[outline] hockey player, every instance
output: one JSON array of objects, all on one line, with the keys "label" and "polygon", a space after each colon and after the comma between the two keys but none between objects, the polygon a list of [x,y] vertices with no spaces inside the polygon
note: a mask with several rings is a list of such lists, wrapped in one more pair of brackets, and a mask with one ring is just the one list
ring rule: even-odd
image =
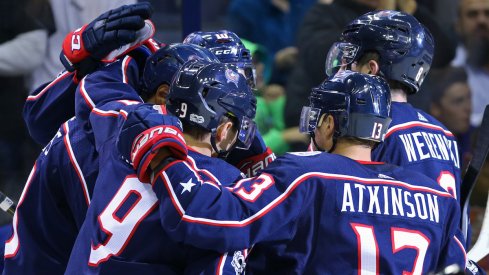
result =
[{"label": "hockey player", "polygon": [[[33,106],[31,121],[36,121],[37,113],[53,113],[49,116],[57,121],[57,125],[48,125],[42,120],[33,128],[42,130],[35,132],[34,139],[45,146],[35,163],[23,191],[13,219],[13,235],[6,241],[5,248],[4,274],[63,274],[75,239],[82,224],[91,198],[98,171],[98,156],[91,140],[84,131],[78,119],[73,118],[60,125],[62,121],[74,115],[64,111],[71,108],[54,110],[48,107],[60,100],[65,100],[70,104],[74,104],[75,74],[81,74],[78,70],[72,73],[66,72],[51,83],[41,87],[32,95],[28,97],[26,105]],[[96,25],[96,35],[91,36],[91,40],[84,43],[85,47],[99,49],[95,52],[103,55],[118,47],[120,43],[127,43],[144,24],[144,20],[151,14],[151,7],[146,3],[142,3],[118,8],[102,15],[83,28],[84,32],[93,34]],[[106,36],[112,32],[120,32],[118,36]],[[50,142],[48,135],[53,136]],[[47,91],[53,89],[52,94]],[[86,56],[91,59],[96,57]],[[71,97],[72,101],[66,100]],[[38,108],[43,106],[48,108]]]},{"label": "hockey player", "polygon": [[[253,88],[256,86],[256,80],[255,69],[252,60],[251,52],[246,48],[239,37],[233,32],[224,30],[205,32],[199,31],[191,33],[184,39],[183,43],[199,45],[208,49],[223,63],[233,64],[237,66],[240,73],[246,77],[249,85]],[[226,158],[227,162],[232,164],[237,167],[248,176],[253,176],[260,170],[268,166],[275,158],[275,154],[267,147],[260,134],[258,133],[255,138],[251,147],[247,150],[237,149],[232,150]]]},{"label": "hockey player", "polygon": [[233,32],[225,30],[220,30],[218,31],[210,31],[206,32],[200,31],[194,32],[190,34],[184,39],[183,43],[188,44],[194,44],[208,49],[223,63],[227,63],[236,65],[241,73],[245,76],[249,84],[254,88],[256,84],[255,68],[252,62],[252,57],[251,53],[244,45],[239,37]]},{"label": "hockey player", "polygon": [[[82,82],[80,92],[81,97],[77,99],[77,112],[83,120],[86,116],[93,130],[97,150],[100,155],[100,171],[90,207],[70,258],[67,270],[68,274],[79,272],[86,274],[114,272],[132,273],[137,272],[167,274],[201,274],[241,273],[243,268],[245,252],[237,251],[228,255],[181,245],[169,239],[161,224],[158,200],[150,186],[139,181],[131,165],[119,156],[116,146],[117,130],[118,123],[127,119],[128,123],[136,118],[144,117],[150,119],[152,107],[135,105],[127,107],[123,105],[137,99],[137,94],[121,84],[117,89],[105,89],[108,75],[104,68],[86,77]],[[255,102],[252,92],[245,79],[235,66],[209,61],[194,60],[185,63],[178,84],[187,89],[180,92],[182,99],[179,105],[179,116],[184,121],[185,135],[189,142],[189,154],[193,162],[198,164],[207,173],[216,175],[215,181],[230,182],[242,177],[239,170],[220,159],[210,157],[222,154],[234,147],[235,142],[245,149],[252,142],[255,128],[252,120],[255,110]],[[181,49],[200,47],[193,45],[178,44],[165,47],[151,57],[148,62],[164,62],[177,65],[179,60],[187,60],[193,56],[182,57]],[[175,132],[180,127],[176,118],[168,116],[167,120],[157,120],[155,124],[171,123],[172,127],[165,127],[164,132]],[[126,110],[137,106],[138,111],[126,117]],[[171,75],[160,70],[159,77]],[[145,69],[144,75],[151,75]],[[175,67],[168,66],[169,72]],[[140,244],[146,244],[142,250]]]},{"label": "hockey player", "polygon": [[[250,266],[250,272],[269,274],[367,274],[371,273],[400,274],[407,272],[414,274],[425,274],[452,264],[465,265],[465,254],[458,227],[459,212],[456,200],[435,182],[424,175],[392,165],[371,161],[371,150],[385,136],[390,120],[390,97],[387,85],[381,78],[350,72],[343,72],[313,90],[310,97],[310,105],[303,108],[301,119],[302,130],[313,134],[313,139],[319,148],[331,150],[333,154],[321,152],[292,153],[278,158],[256,177],[239,181],[231,188],[220,187],[212,176],[195,168],[191,162],[179,160],[182,156],[171,152],[184,150],[174,148],[182,145],[178,135],[149,135],[159,128],[149,128],[133,140],[131,157],[141,179],[152,173],[152,187],[159,199],[161,217],[169,235],[176,241],[219,251],[235,250],[255,245],[250,254],[252,258],[255,247],[267,255],[266,266]],[[119,140],[130,148],[135,133],[123,130]],[[139,164],[151,162],[150,169]],[[168,146],[159,146],[164,141]]]},{"label": "hockey player", "polygon": [[[75,91],[79,81],[89,70],[94,70],[94,57],[87,61],[83,60],[77,62],[83,64],[74,66],[83,68],[82,73],[78,70],[74,73],[64,72],[54,81],[45,87],[42,92],[28,97],[24,110],[24,118],[32,137],[41,144],[45,144],[54,133],[53,125],[57,125],[74,114],[74,108],[69,107],[73,103]],[[236,65],[238,69],[246,78],[249,84],[254,88],[254,69],[250,52],[246,49],[238,36],[232,32],[224,30],[209,32],[195,32],[190,34],[185,38],[184,43],[202,46],[210,50],[222,62]],[[267,147],[259,133],[254,140],[251,148],[247,150],[234,149],[225,160],[237,167],[246,174],[251,176],[275,159],[274,153]],[[127,73],[127,80],[140,94],[144,100],[148,90],[153,91],[160,88],[162,93],[167,93],[169,83],[163,83],[164,77],[158,82],[159,76],[158,63],[153,60],[153,64],[147,64],[155,68],[147,71],[154,75],[143,75],[140,82],[138,75],[133,76],[137,79],[132,79],[133,74]],[[152,52],[157,50],[158,43],[150,39],[143,43],[139,41],[139,44],[143,44]],[[66,59],[68,51],[65,44],[61,59]],[[137,48],[130,55],[141,58]],[[145,59],[137,61],[140,67],[144,66]],[[118,85],[119,80],[111,78],[110,82],[115,80],[113,84]],[[102,51],[96,47],[92,46],[91,51]],[[139,33],[139,40],[147,37]],[[75,54],[75,59],[80,60],[80,54]],[[100,49],[106,47],[99,45]],[[66,65],[70,62],[62,62]],[[157,104],[164,104],[163,101]]]},{"label": "hockey player", "polygon": [[392,121],[384,142],[373,150],[372,158],[377,161],[383,161],[394,164],[423,173],[434,180],[459,200],[459,194],[461,181],[460,160],[456,138],[447,128],[430,115],[410,105],[407,101],[407,96],[417,93],[430,68],[433,56],[434,42],[430,32],[412,16],[402,12],[386,10],[371,12],[361,16],[346,26],[340,38],[340,42],[334,44],[329,51],[326,63],[327,75],[333,75],[338,69],[347,67],[352,70],[384,77],[389,84],[392,96]]}]

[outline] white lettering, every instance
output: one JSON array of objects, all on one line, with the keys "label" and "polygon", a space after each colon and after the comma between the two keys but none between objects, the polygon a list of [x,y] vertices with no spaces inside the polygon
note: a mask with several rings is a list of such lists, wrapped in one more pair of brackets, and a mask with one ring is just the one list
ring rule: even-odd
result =
[{"label": "white lettering", "polygon": [[431,143],[433,147],[433,149],[436,155],[436,158],[441,159],[442,159],[441,155],[439,154],[439,150],[437,145],[435,141],[434,140],[434,134],[430,133],[428,133],[429,138]]},{"label": "white lettering", "polygon": [[413,204],[409,201],[408,197],[409,197],[413,196],[409,192],[405,191],[404,194],[404,201],[406,205],[410,208],[410,212],[406,214],[408,218],[409,217],[412,218],[416,216]]},{"label": "white lettering", "polygon": [[363,192],[365,188],[365,186],[359,184],[355,184],[354,186],[357,190],[358,188],[359,194],[359,199],[358,212],[363,212]]},{"label": "white lettering", "polygon": [[429,138],[426,132],[421,132],[422,135],[428,148],[429,152],[431,156],[431,157],[436,158],[436,155],[433,149],[433,147]]},{"label": "white lettering", "polygon": [[449,155],[448,150],[446,146],[446,144],[443,140],[444,137],[440,134],[436,134],[435,137],[436,140],[439,148],[440,148],[441,153],[444,160],[449,160]]},{"label": "white lettering", "polygon": [[370,199],[369,204],[368,213],[373,213],[374,204],[375,205],[376,212],[375,210],[376,215],[381,213],[380,209],[379,200],[377,196],[378,195],[379,187],[380,186],[367,186],[367,190],[369,191]]},{"label": "white lettering", "polygon": [[389,210],[388,195],[388,186],[384,186],[383,188],[384,192],[384,215],[388,215],[389,214]]},{"label": "white lettering", "polygon": [[343,199],[341,212],[345,212],[348,210],[345,208],[349,207],[350,208],[349,212],[355,212],[352,195],[352,194],[349,182],[344,184]]},{"label": "white lettering", "polygon": [[416,207],[418,215],[419,218],[423,219],[427,219],[428,217],[427,209],[426,207],[426,203],[424,195],[420,193],[417,193],[413,195],[416,202]]},{"label": "white lettering", "polygon": [[[398,214],[398,210],[400,216],[404,216],[404,210],[402,206],[402,200],[401,189],[391,188],[391,194],[393,210],[393,215],[397,216]],[[397,190],[397,195],[396,193]]]},{"label": "white lettering", "polygon": [[427,194],[428,207],[430,216],[430,220],[435,222],[438,223],[439,223],[439,211],[437,197],[438,196]]},{"label": "white lettering", "polygon": [[416,161],[417,161],[417,159],[413,144],[410,135],[400,135],[401,141],[403,142],[407,157],[409,162]]},{"label": "white lettering", "polygon": [[423,151],[422,147],[426,146],[423,143],[419,141],[419,136],[420,138],[421,134],[420,132],[414,132],[416,133],[412,133],[413,138],[415,142],[418,152],[420,156],[420,160],[426,159],[430,157],[430,155],[426,153],[426,155]]}]

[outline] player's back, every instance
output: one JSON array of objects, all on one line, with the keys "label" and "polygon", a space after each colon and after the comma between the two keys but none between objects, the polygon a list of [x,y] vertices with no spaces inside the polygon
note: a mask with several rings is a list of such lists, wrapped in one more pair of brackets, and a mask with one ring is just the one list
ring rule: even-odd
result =
[{"label": "player's back", "polygon": [[459,200],[459,194],[461,181],[460,158],[458,151],[457,142],[455,136],[433,117],[420,110],[413,108],[409,103],[392,102],[392,122],[383,142],[376,147],[372,154],[372,159],[398,165],[421,173],[431,178],[457,198]]},{"label": "player's back", "polygon": [[[457,234],[459,216],[456,200],[429,178],[393,165],[378,163],[362,163],[337,155],[312,152],[308,154],[295,155],[289,154],[270,165],[265,173],[273,175],[275,185],[286,186],[283,197],[282,207],[288,208],[289,201],[302,201],[297,219],[282,228],[277,228],[273,242],[266,242],[256,245],[250,253],[248,266],[252,274],[344,274],[401,274],[405,271],[414,274],[425,274],[452,263],[464,264],[464,254],[462,244],[453,236]],[[284,234],[283,240],[276,235]]]},{"label": "player's back", "polygon": [[[100,173],[92,202],[70,258],[67,274],[103,274],[107,273],[122,274],[133,274],[137,272],[144,274],[198,274],[202,272],[215,273],[223,263],[220,254],[175,243],[168,236],[161,226],[161,215],[166,215],[158,210],[159,202],[152,189],[150,184],[140,182],[131,166],[120,158],[115,147],[112,151],[101,159]],[[210,173],[224,169],[231,172],[226,174],[221,173],[221,180],[232,181],[241,175],[239,171],[221,160],[207,157],[195,152],[190,151],[190,161],[200,163],[199,168],[208,169]],[[232,260],[232,256],[224,260],[228,262]]]},{"label": "player's back", "polygon": [[51,141],[43,150],[35,163],[20,199],[13,221],[14,235],[6,242],[5,251],[5,274],[62,274],[66,267],[71,250],[84,219],[93,190],[98,171],[97,156],[89,139],[87,139],[77,120],[72,119],[63,124]]}]

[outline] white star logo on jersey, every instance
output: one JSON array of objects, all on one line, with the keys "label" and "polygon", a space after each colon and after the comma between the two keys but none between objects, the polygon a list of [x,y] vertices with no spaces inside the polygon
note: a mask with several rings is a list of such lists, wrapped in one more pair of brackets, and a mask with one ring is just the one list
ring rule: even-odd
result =
[{"label": "white star logo on jersey", "polygon": [[185,183],[180,183],[183,187],[183,189],[181,193],[182,194],[186,191],[191,192],[191,188],[197,184],[195,184],[192,182],[192,178],[191,178]]},{"label": "white star logo on jersey", "polygon": [[423,115],[418,112],[417,115],[418,115],[418,119],[422,121],[428,122],[428,121]]},{"label": "white star logo on jersey", "polygon": [[378,174],[379,179],[380,178],[389,179],[395,179],[391,177],[383,174]]}]

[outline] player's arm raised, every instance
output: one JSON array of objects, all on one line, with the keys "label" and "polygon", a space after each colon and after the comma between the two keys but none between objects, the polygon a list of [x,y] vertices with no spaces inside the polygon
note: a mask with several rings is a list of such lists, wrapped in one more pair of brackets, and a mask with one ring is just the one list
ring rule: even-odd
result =
[{"label": "player's arm raised", "polygon": [[131,57],[127,56],[85,77],[80,83],[75,96],[75,112],[78,119],[82,121],[86,130],[93,132],[97,149],[108,140],[113,137],[118,133],[118,126],[119,120],[123,119],[125,114],[120,110],[130,105],[143,103],[135,89],[133,88],[134,82],[138,80],[138,66]]},{"label": "player's arm raised", "polygon": [[23,108],[23,117],[31,137],[38,143],[44,146],[48,143],[55,134],[62,123],[74,116],[75,112],[74,113],[75,92],[78,85],[74,72],[64,72],[59,75],[51,82],[42,85],[30,94],[27,98]]},{"label": "player's arm raised", "polygon": [[[85,75],[94,71],[102,64],[101,60],[114,61],[117,56],[122,56],[136,46],[145,43],[153,34],[154,30],[151,23],[145,24],[145,20],[150,17],[152,10],[150,3],[145,2],[132,5],[123,6],[109,11],[101,15],[91,22],[83,27],[68,34],[65,39],[61,56],[61,61],[69,70],[59,74],[52,82],[43,84],[28,96],[23,111],[23,116],[32,138],[41,145],[46,145],[62,123],[69,119],[74,115],[75,90],[79,82]],[[110,55],[111,60],[104,58]],[[148,28],[152,30],[142,32]]]}]

